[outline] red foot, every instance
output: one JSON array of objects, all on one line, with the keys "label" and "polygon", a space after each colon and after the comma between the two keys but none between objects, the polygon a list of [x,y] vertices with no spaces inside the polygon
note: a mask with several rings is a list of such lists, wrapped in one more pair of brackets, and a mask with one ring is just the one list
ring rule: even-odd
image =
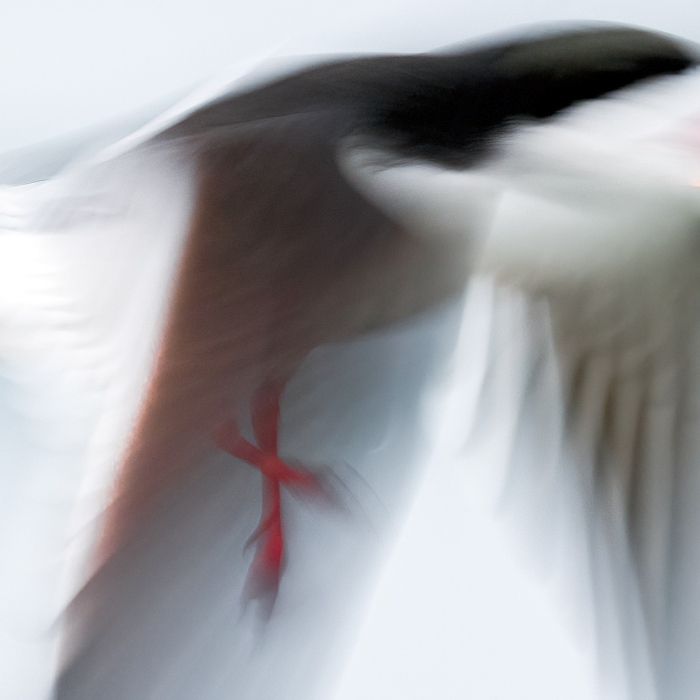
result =
[{"label": "red foot", "polygon": [[280,580],[284,556],[284,543],[281,516],[281,483],[314,492],[322,492],[316,476],[307,471],[293,469],[280,459],[277,453],[277,439],[279,416],[279,404],[284,385],[268,385],[259,391],[254,400],[252,415],[253,430],[258,447],[242,437],[235,421],[231,420],[220,426],[215,432],[213,437],[221,449],[259,469],[264,478],[263,489],[263,505],[260,523],[251,537],[249,543],[257,542],[257,550],[249,572],[248,587],[253,597],[276,596]]}]

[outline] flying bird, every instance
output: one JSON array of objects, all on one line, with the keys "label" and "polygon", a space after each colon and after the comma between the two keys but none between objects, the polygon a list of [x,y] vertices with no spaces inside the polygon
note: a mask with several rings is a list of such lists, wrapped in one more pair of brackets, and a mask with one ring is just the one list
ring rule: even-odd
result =
[{"label": "flying bird", "polygon": [[[23,344],[36,353],[61,338],[68,391],[91,397],[61,419],[88,427],[89,438],[70,454],[86,494],[101,478],[109,493],[98,521],[82,533],[89,551],[72,570],[85,578],[63,617],[55,700],[155,698],[310,698],[320,694],[362,579],[356,572],[369,564],[367,538],[334,539],[333,529],[361,517],[359,465],[310,464],[292,449],[344,433],[360,443],[354,453],[372,461],[352,411],[362,387],[378,401],[368,412],[387,434],[387,415],[400,414],[409,428],[394,438],[406,448],[387,475],[388,484],[420,447],[414,425],[430,362],[440,363],[439,343],[402,364],[399,345],[463,294],[473,276],[488,276],[504,294],[523,294],[522,328],[499,334],[496,304],[489,353],[515,353],[516,332],[532,341],[516,374],[513,396],[498,388],[498,359],[488,361],[480,396],[512,400],[500,430],[509,488],[534,497],[543,473],[522,468],[523,461],[573,472],[585,536],[587,576],[593,593],[599,654],[630,698],[691,698],[698,681],[691,660],[699,588],[693,584],[693,507],[677,505],[693,493],[694,333],[696,310],[696,234],[700,213],[696,53],[694,47],[667,36],[630,28],[595,27],[540,33],[431,54],[332,59],[237,86],[200,104],[166,114],[136,134],[38,184],[5,189],[7,238],[18,252],[45,264],[45,278],[32,271],[28,292],[57,314],[54,336],[8,295],[2,313],[9,337],[4,360],[22,383]],[[390,332],[382,373],[352,382],[334,373],[333,348],[351,347],[346,366],[362,355],[362,339]],[[532,410],[545,356],[556,360],[551,404],[563,407],[559,422],[538,422]],[[334,408],[347,422],[334,424],[327,414]],[[303,552],[319,543],[313,565]],[[61,294],[45,280],[62,277]]]}]

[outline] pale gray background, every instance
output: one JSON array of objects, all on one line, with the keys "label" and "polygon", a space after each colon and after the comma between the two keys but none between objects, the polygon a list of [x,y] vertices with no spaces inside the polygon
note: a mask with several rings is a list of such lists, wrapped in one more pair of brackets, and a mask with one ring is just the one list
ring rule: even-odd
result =
[{"label": "pale gray background", "polygon": [[168,99],[247,56],[266,51],[296,52],[429,49],[525,23],[580,19],[630,22],[700,40],[700,10],[694,1],[673,0],[669,2],[585,0],[506,0],[499,2],[452,0],[208,0],[62,0],[4,0],[0,25],[0,153],[71,132]]}]

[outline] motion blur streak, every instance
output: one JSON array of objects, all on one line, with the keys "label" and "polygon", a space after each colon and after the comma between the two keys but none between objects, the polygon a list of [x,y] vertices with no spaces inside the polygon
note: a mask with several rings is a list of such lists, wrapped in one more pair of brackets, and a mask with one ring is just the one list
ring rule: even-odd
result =
[{"label": "motion blur streak", "polygon": [[[418,531],[436,535],[430,566],[413,578],[435,588],[423,609],[442,615],[456,597],[449,634],[440,627],[425,644],[442,649],[452,668],[464,647],[474,670],[442,689],[440,677],[422,695],[537,693],[531,677],[518,692],[473,665],[456,560],[498,568],[526,598],[531,624],[560,648],[578,683],[555,692],[633,700],[688,700],[697,696],[700,674],[697,225],[700,223],[700,85],[695,47],[634,28],[531,31],[521,37],[441,54],[321,60],[235,71],[234,78],[208,86],[121,140],[113,132],[6,174],[13,185],[0,190],[0,431],[7,442],[1,460],[7,474],[32,473],[3,495],[2,692],[23,700],[312,700],[346,692],[336,685],[418,514],[432,496],[435,525],[423,514]],[[483,595],[484,587],[465,587],[462,597]]]}]

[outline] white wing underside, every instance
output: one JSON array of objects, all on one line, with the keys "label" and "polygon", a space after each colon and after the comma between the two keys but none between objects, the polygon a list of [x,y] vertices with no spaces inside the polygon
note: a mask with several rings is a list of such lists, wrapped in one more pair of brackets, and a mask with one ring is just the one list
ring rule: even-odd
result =
[{"label": "white wing underside", "polygon": [[[521,292],[476,279],[472,286],[472,314],[465,324],[455,357],[467,357],[468,349],[484,348],[475,373],[474,358],[456,361],[439,415],[443,420],[443,450],[466,463],[466,489],[492,505],[523,566],[542,577],[581,648],[596,651],[601,696],[613,698],[691,698],[698,683],[696,664],[699,637],[694,619],[700,609],[700,597],[694,582],[700,560],[695,550],[700,524],[694,506],[700,494],[697,470],[698,415],[692,401],[697,394],[696,337],[688,337],[682,358],[661,355],[637,373],[624,372],[615,349],[567,355],[555,344],[550,306],[545,302],[528,300]],[[469,440],[460,441],[460,426],[471,425]],[[469,392],[456,388],[471,385]]]},{"label": "white wing underside", "polygon": [[114,465],[125,441],[150,363],[189,207],[189,176],[165,157],[145,161],[136,157],[37,185],[2,191],[3,231],[0,240],[0,365],[2,369],[3,491],[2,523],[3,545],[3,654],[2,693],[4,697],[43,697],[53,670],[52,645],[59,616],[75,587],[97,515],[101,512]]},{"label": "white wing underside", "polygon": [[662,85],[637,87],[594,106],[584,106],[545,128],[514,134],[497,169],[507,172],[509,185],[497,204],[480,266],[506,286],[492,290],[490,342],[472,438],[482,463],[501,467],[497,505],[533,559],[559,580],[584,629],[587,625],[596,645],[603,691],[615,698],[694,698],[700,683],[697,669],[700,598],[697,584],[699,519],[694,504],[700,496],[698,466],[698,269],[699,197],[695,184],[700,167],[697,145],[698,74],[692,73]]},{"label": "white wing underside", "polygon": [[[613,698],[692,698],[700,685],[697,668],[700,609],[697,501],[700,496],[698,461],[698,237],[700,219],[698,129],[700,77],[695,72],[657,84],[643,85],[573,110],[546,125],[516,127],[495,159],[461,176],[414,164],[379,173],[367,170],[360,184],[387,208],[419,229],[433,221],[432,235],[458,235],[461,221],[487,221],[480,267],[483,277],[474,280],[452,368],[431,410],[430,430],[437,452],[467,465],[467,490],[493,505],[521,552],[522,560],[550,581],[582,646],[596,649],[601,694]],[[453,192],[448,206],[431,191]]]}]

